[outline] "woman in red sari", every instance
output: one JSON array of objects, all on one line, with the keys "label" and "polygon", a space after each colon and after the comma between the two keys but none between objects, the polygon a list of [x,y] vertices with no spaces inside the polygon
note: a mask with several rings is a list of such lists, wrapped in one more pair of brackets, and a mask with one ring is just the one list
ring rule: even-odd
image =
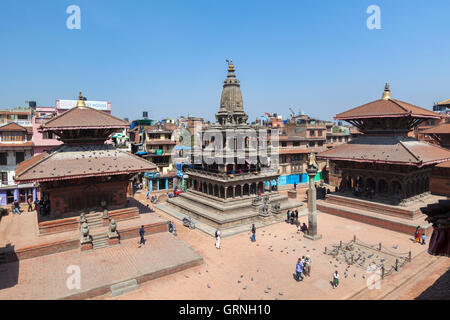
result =
[{"label": "woman in red sari", "polygon": [[423,232],[422,228],[418,228],[420,229],[418,231],[414,242],[416,242],[420,243],[422,234]]}]

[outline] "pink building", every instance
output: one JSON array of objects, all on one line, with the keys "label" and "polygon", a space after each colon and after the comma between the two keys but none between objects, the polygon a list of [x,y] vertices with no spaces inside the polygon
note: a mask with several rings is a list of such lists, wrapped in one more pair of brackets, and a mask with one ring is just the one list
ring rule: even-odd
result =
[{"label": "pink building", "polygon": [[34,155],[38,155],[46,151],[48,151],[63,143],[59,141],[54,137],[47,134],[38,132],[38,128],[56,115],[58,114],[58,110],[54,107],[36,107],[36,111],[35,115],[32,120],[32,125],[33,131],[32,140],[34,145],[33,149]]}]

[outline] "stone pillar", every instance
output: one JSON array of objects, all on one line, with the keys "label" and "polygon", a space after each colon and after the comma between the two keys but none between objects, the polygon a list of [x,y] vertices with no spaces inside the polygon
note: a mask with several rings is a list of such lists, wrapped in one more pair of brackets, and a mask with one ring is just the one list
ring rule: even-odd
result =
[{"label": "stone pillar", "polygon": [[315,177],[318,171],[318,168],[308,168],[307,173],[309,177],[308,200],[308,229],[307,234],[304,234],[304,237],[311,240],[318,240],[322,238],[322,236],[317,234],[317,219],[316,202],[316,198]]}]

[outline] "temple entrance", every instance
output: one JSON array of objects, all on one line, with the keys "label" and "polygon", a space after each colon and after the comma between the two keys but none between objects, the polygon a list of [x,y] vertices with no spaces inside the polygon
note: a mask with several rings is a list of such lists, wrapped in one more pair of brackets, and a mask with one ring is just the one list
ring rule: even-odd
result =
[{"label": "temple entrance", "polygon": [[369,191],[376,190],[376,183],[373,178],[368,178],[366,182],[366,187],[367,187]]},{"label": "temple entrance", "polygon": [[388,186],[387,182],[383,179],[380,179],[378,183],[378,190],[379,194],[383,195],[387,195],[388,193]]},{"label": "temple entrance", "polygon": [[92,208],[99,207],[100,205],[101,200],[98,199],[98,189],[94,186],[90,186],[84,191],[86,202],[86,208]]}]

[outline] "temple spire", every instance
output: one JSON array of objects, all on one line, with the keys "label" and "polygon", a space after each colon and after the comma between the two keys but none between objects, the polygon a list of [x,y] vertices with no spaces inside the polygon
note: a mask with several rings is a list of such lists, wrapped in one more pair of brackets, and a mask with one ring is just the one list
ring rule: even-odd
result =
[{"label": "temple spire", "polygon": [[389,84],[387,83],[386,82],[385,87],[382,97],[382,100],[387,100],[391,99],[391,93],[389,88]]},{"label": "temple spire", "polygon": [[76,107],[86,107],[86,106],[85,102],[86,98],[82,96],[82,92],[80,90],[79,95],[78,101]]}]

